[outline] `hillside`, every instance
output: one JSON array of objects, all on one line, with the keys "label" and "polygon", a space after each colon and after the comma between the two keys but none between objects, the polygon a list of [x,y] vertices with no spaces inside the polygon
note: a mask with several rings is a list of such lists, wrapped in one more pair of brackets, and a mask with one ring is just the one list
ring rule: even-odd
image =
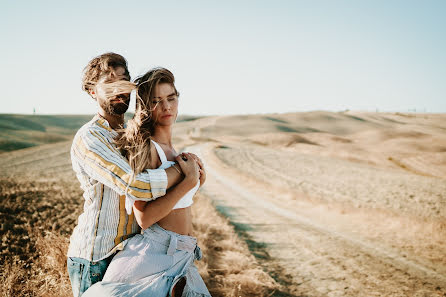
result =
[{"label": "hillside", "polygon": [[[300,113],[230,116],[189,117],[175,125],[173,136],[175,148],[193,152],[203,158],[208,177],[194,204],[194,228],[201,244],[206,262],[199,263],[199,268],[214,296],[387,296],[446,296],[446,114],[417,114],[313,111]],[[42,255],[59,253],[58,270],[51,272],[53,282],[49,288],[65,292],[69,290],[64,266],[66,245],[77,216],[82,209],[82,194],[71,167],[69,149],[75,125],[82,125],[81,120],[70,126],[63,116],[65,123],[54,126],[48,118],[12,125],[6,130],[48,133],[56,131],[67,140],[1,153],[0,162],[1,210],[2,258],[14,262],[16,266],[7,266],[3,277],[20,293],[20,284],[40,273],[39,284],[48,282],[41,278],[50,273],[54,259],[41,266]],[[216,219],[215,210],[228,219],[233,228]],[[48,233],[55,234],[61,243],[56,250]],[[33,286],[27,289],[40,297],[49,295],[35,292]],[[220,228],[236,231],[237,235],[228,231],[223,235]],[[229,240],[243,240],[243,245]],[[31,268],[29,276],[22,274]],[[205,210],[199,205],[207,202]],[[64,286],[57,282],[63,278]],[[247,264],[255,272],[246,269]]]},{"label": "hillside", "polygon": [[0,152],[10,151],[39,145],[64,141],[71,139],[76,131],[93,116],[89,115],[58,115],[54,116],[46,115],[26,115],[4,114],[0,114]]},{"label": "hillside", "polygon": [[[8,114],[0,114],[0,152],[4,152],[36,146],[44,144],[54,143],[71,140],[74,135],[79,128],[93,117],[93,115],[30,115]],[[177,122],[194,120],[200,117],[188,116],[180,116]],[[132,118],[133,114],[131,113],[126,113],[126,119]]]}]

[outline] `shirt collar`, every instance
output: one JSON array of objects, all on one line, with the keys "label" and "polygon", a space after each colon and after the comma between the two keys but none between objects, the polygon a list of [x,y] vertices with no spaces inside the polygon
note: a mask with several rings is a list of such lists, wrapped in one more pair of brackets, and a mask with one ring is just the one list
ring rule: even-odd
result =
[{"label": "shirt collar", "polygon": [[[107,130],[116,132],[110,125],[108,121],[103,117],[97,113],[94,118],[94,120],[102,126],[107,129]],[[125,121],[123,127],[126,128],[127,128],[127,124]]]}]

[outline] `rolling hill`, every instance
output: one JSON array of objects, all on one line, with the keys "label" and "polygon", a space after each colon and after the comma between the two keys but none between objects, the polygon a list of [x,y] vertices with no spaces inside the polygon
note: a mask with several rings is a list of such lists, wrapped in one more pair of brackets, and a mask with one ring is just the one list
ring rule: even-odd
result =
[{"label": "rolling hill", "polygon": [[[0,114],[0,152],[12,151],[44,144],[55,143],[63,141],[71,140],[74,135],[79,128],[93,117],[93,115],[31,115],[9,114]],[[178,121],[191,121],[200,117],[189,116],[185,115],[179,117]],[[133,114],[128,112],[125,119],[130,119]]]}]

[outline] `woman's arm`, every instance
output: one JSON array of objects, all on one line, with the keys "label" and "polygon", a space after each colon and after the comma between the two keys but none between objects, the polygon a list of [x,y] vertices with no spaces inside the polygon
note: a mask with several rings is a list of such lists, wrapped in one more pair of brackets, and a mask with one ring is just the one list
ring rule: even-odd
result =
[{"label": "woman's arm", "polygon": [[154,201],[149,202],[139,201],[135,201],[133,208],[137,222],[142,229],[146,229],[169,214],[177,202],[196,185],[199,179],[199,166],[192,156],[186,153],[184,154],[188,160],[183,160],[180,154],[176,159],[183,171],[185,178],[177,185],[169,190],[165,196],[161,197]]}]

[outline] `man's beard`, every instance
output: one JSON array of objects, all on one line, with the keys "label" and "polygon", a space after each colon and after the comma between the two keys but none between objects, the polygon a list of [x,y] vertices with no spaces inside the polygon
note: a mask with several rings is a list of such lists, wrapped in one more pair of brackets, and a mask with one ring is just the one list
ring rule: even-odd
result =
[{"label": "man's beard", "polygon": [[123,102],[112,103],[109,101],[107,102],[103,102],[102,106],[101,106],[104,110],[106,112],[111,115],[121,115],[125,113],[128,109],[129,108],[130,98],[120,98],[118,95],[118,99],[121,99],[122,101]]}]

